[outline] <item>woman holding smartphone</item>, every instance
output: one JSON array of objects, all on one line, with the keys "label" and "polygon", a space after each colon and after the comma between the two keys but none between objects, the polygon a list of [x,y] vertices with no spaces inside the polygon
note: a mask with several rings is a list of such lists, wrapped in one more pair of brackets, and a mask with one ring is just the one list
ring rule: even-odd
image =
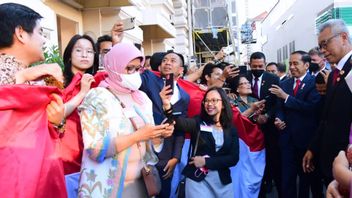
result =
[{"label": "woman holding smartphone", "polygon": [[[198,197],[232,197],[234,196],[230,167],[236,165],[239,159],[239,148],[237,132],[236,128],[232,124],[232,111],[225,92],[220,88],[213,87],[206,92],[201,105],[201,111],[200,115],[193,118],[175,118],[175,130],[185,131],[189,131],[191,135],[191,140],[192,148],[195,148],[196,140],[199,132],[199,141],[196,153],[193,153],[192,157],[182,172],[186,177],[186,189],[185,193],[187,198]],[[172,107],[170,103],[170,96],[167,94],[171,91],[167,85],[159,94],[163,102],[163,107],[167,116],[172,115]]]}]

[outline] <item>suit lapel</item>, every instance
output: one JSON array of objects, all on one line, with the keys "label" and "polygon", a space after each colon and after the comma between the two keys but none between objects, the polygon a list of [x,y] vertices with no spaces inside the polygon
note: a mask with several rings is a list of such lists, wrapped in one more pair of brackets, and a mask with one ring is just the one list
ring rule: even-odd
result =
[{"label": "suit lapel", "polygon": [[260,87],[260,97],[258,98],[262,99],[264,95],[265,96],[266,94],[266,90],[270,89],[269,88],[268,85],[271,83],[269,82],[268,81],[267,75],[264,71],[262,78],[261,84],[259,85]]},{"label": "suit lapel", "polygon": [[285,88],[288,90],[288,94],[291,96],[294,96],[293,92],[294,88],[293,85],[294,87],[294,78],[291,78],[287,81],[290,82],[286,85],[289,86]]},{"label": "suit lapel", "polygon": [[309,80],[311,76],[309,73],[307,73],[303,80],[302,81],[302,82],[299,87],[297,92],[296,97],[300,95],[301,95],[304,90],[305,87]]}]

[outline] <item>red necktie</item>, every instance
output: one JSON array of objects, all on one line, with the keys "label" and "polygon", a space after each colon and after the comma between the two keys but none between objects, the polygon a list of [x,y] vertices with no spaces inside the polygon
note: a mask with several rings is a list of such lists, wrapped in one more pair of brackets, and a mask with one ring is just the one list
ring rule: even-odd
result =
[{"label": "red necktie", "polygon": [[296,84],[293,91],[294,96],[296,96],[297,93],[301,82],[298,78],[296,81]]},{"label": "red necktie", "polygon": [[336,68],[333,72],[333,85],[336,85],[339,72],[339,69]]},{"label": "red necktie", "polygon": [[252,89],[253,95],[258,99],[259,99],[258,88],[258,84],[259,78],[255,77],[255,81],[253,86]]}]

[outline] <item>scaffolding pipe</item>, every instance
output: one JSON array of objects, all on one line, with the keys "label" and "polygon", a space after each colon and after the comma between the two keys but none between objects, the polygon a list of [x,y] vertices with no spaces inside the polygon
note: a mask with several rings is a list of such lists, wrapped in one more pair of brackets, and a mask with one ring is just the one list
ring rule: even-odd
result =
[{"label": "scaffolding pipe", "polygon": [[198,35],[198,37],[208,50],[212,55],[215,59],[215,55],[212,51],[203,40],[196,31],[195,33],[197,37]]}]

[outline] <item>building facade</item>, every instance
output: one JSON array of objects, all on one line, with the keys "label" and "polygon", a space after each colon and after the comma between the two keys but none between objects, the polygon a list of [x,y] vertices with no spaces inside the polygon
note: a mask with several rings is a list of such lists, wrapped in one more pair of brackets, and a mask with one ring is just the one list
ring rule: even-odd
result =
[{"label": "building facade", "polygon": [[352,2],[349,0],[322,0],[316,1],[294,0],[278,0],[276,4],[262,22],[262,38],[263,52],[266,54],[267,62],[288,62],[289,54],[294,51],[299,50],[303,50],[307,51],[318,45],[317,40],[317,27],[322,23],[331,18],[343,18],[352,31]]},{"label": "building facade", "polygon": [[0,3],[12,2],[23,4],[35,10],[43,16],[42,25],[44,29],[44,33],[48,40],[48,45],[57,45],[62,53],[71,38],[74,34],[88,34],[95,40],[100,36],[106,34],[110,34],[110,30],[116,21],[125,19],[131,17],[135,17],[135,28],[124,33],[124,42],[138,43],[142,44],[145,55],[150,55],[156,52],[172,49],[183,54],[187,57],[190,52],[189,50],[188,35],[187,5],[186,0],[90,0],[14,0],[10,1],[6,0],[0,0]]}]

